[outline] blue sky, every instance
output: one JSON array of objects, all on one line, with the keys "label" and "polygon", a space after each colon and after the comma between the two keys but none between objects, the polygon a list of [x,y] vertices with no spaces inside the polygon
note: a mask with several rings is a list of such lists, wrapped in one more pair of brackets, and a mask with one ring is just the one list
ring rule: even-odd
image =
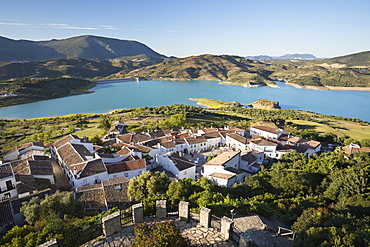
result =
[{"label": "blue sky", "polygon": [[123,0],[65,0],[61,1],[45,0],[0,0],[0,36],[16,39],[39,40],[61,39],[86,34],[138,41],[144,43],[156,51],[165,55],[183,57],[202,54],[262,55],[271,55],[276,56],[288,53],[311,53],[318,57],[332,57],[370,50],[370,0],[256,0],[252,1],[248,0],[135,0],[131,1]]}]

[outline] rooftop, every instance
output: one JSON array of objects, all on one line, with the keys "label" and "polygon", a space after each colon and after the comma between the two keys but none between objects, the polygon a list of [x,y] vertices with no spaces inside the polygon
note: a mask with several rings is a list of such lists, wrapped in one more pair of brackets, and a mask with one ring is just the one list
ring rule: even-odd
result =
[{"label": "rooftop", "polygon": [[231,159],[240,154],[240,152],[238,151],[231,151],[229,152],[223,152],[211,160],[204,164],[205,165],[220,165],[220,166],[225,164],[226,163]]}]

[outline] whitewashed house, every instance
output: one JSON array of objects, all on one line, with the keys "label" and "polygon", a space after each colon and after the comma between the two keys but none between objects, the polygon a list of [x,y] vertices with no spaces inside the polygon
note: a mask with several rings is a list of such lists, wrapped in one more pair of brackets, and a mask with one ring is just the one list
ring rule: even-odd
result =
[{"label": "whitewashed house", "polygon": [[70,165],[69,176],[70,180],[74,187],[75,188],[83,186],[96,184],[108,179],[108,175],[106,167],[101,158],[94,158],[96,159],[91,159],[83,162]]},{"label": "whitewashed house", "polygon": [[234,185],[234,184],[243,182],[245,177],[244,172],[239,169],[240,165],[240,151],[232,151],[230,152],[224,152],[220,154],[214,158],[203,165],[203,170],[202,172],[203,176],[209,179],[214,183],[220,186],[226,186],[228,187]]},{"label": "whitewashed house", "polygon": [[226,146],[234,150],[237,150],[242,151],[247,149],[249,145],[250,141],[249,139],[245,138],[245,137],[235,133],[229,133],[231,134],[226,134],[225,143],[226,141]]},{"label": "whitewashed house", "polygon": [[9,148],[2,150],[3,161],[7,162],[8,161],[12,161],[17,160],[19,156],[19,152],[17,147],[12,147],[10,148]]},{"label": "whitewashed house", "polygon": [[7,164],[1,164],[0,167],[0,201],[5,200],[9,198],[17,197],[18,193],[16,187],[16,181],[15,174],[10,163],[5,163]]},{"label": "whitewashed house", "polygon": [[168,152],[170,153],[158,155],[156,158],[159,165],[163,166],[163,170],[164,169],[170,172],[175,175],[177,179],[191,178],[194,181],[196,178],[196,165],[193,163],[173,152]]},{"label": "whitewashed house", "polygon": [[258,135],[267,138],[278,140],[282,134],[285,134],[283,130],[277,129],[272,127],[264,126],[254,126],[250,127],[250,135]]},{"label": "whitewashed house", "polygon": [[19,149],[19,158],[23,160],[31,157],[34,155],[45,155],[45,149],[44,151],[45,146],[44,146],[43,142],[30,142],[22,145],[21,146]]},{"label": "whitewashed house", "polygon": [[140,158],[136,156],[131,156],[129,157],[123,161],[114,163],[106,163],[106,166],[108,174],[108,179],[118,177],[125,177],[128,179],[130,179],[134,177],[139,176],[144,172],[148,170],[147,169],[146,160]]}]

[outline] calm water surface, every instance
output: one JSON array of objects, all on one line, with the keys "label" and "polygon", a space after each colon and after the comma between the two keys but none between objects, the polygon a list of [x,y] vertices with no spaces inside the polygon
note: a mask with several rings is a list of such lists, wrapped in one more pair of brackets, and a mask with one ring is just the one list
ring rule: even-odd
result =
[{"label": "calm water surface", "polygon": [[208,98],[227,101],[237,101],[243,104],[248,104],[257,99],[264,98],[270,100],[279,101],[282,109],[296,109],[315,112],[324,114],[359,118],[365,120],[370,121],[370,92],[354,91],[340,91],[299,89],[294,87],[288,86],[281,82],[277,82],[280,88],[261,87],[257,88],[246,88],[238,86],[224,85],[214,81],[192,81],[184,82],[162,81],[144,81],[136,82],[132,82],[120,82],[104,84],[100,84],[93,88],[94,93],[88,94],[71,96],[62,98],[20,105],[4,108],[0,108],[0,118],[32,118],[41,117],[58,116],[76,113],[106,113],[114,109],[133,108],[147,106],[157,106],[175,104],[181,104],[196,105],[196,102],[188,100],[191,98]]}]

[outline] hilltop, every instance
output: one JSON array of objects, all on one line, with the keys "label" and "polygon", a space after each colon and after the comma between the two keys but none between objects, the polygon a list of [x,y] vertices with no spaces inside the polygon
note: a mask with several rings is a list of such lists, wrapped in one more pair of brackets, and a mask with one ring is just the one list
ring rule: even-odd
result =
[{"label": "hilltop", "polygon": [[88,35],[84,35],[60,40],[39,41],[19,40],[15,40],[3,37],[0,37],[0,62],[7,61],[37,61],[73,57],[89,59],[112,59],[125,56],[133,56],[143,54],[155,57],[166,57],[156,52],[144,44],[136,41],[124,40]]},{"label": "hilltop", "polygon": [[316,60],[320,58],[318,58],[311,54],[286,54],[282,56],[269,56],[265,55],[251,56],[246,56],[247,59],[257,60],[266,61],[273,61],[292,60]]}]

